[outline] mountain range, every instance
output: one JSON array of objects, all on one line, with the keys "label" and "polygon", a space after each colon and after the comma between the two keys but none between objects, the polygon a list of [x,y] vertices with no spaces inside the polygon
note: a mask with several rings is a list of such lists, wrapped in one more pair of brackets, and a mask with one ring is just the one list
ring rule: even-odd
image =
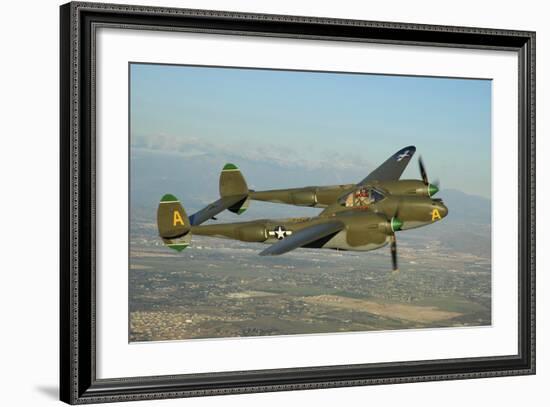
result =
[{"label": "mountain range", "polygon": [[[130,181],[132,210],[139,212],[155,209],[161,196],[171,192],[181,200],[189,214],[218,199],[218,182],[219,174],[225,163],[232,162],[240,168],[250,188],[255,190],[355,183],[362,179],[373,169],[372,165],[342,162],[343,158],[339,157],[337,161],[331,160],[316,165],[309,163],[301,164],[295,161],[285,160],[265,154],[254,156],[221,150],[202,151],[198,148],[189,148],[186,153],[182,151],[169,151],[151,148],[133,147],[131,151],[131,167]],[[491,223],[491,201],[484,197],[473,195],[454,189],[445,189],[444,184],[437,196],[443,200],[450,210],[446,221],[464,224],[482,224],[486,225]],[[298,207],[260,202],[252,202],[248,211],[238,220],[300,216],[313,216],[318,213],[318,209]],[[409,178],[419,178],[408,168]]]}]

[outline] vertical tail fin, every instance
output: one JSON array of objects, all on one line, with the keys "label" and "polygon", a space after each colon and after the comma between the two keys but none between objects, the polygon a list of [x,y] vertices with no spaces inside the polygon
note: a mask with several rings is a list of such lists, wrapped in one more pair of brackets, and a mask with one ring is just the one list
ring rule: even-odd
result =
[{"label": "vertical tail fin", "polygon": [[187,247],[191,240],[191,225],[183,207],[178,199],[173,195],[167,194],[162,197],[157,210],[157,225],[159,234],[165,244],[169,247],[177,251],[181,251]]},{"label": "vertical tail fin", "polygon": [[229,211],[239,214],[243,213],[248,207],[249,203],[248,194],[249,192],[247,184],[241,172],[236,165],[230,163],[226,163],[222,170],[219,181],[219,190],[221,198],[229,197],[242,196],[240,201],[228,208]]}]

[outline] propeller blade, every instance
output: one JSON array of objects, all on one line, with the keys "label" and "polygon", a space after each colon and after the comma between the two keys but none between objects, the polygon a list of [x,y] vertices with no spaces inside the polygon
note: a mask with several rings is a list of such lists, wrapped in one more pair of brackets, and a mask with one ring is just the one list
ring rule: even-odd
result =
[{"label": "propeller blade", "polygon": [[430,197],[432,197],[440,190],[439,185],[439,180],[435,180],[434,182],[428,184],[428,193]]},{"label": "propeller blade", "polygon": [[395,272],[399,271],[398,266],[397,254],[397,250],[396,239],[395,234],[392,234],[390,238],[391,246],[390,245],[391,250],[392,264],[392,270]]},{"label": "propeller blade", "polygon": [[429,184],[427,175],[423,161],[421,156],[419,156],[419,161],[418,159],[420,172],[422,179],[423,183],[427,186]]}]

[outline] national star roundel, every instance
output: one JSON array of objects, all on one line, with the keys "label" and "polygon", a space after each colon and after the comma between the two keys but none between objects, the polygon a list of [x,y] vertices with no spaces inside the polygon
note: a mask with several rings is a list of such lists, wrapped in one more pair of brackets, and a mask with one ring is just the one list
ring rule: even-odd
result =
[{"label": "national star roundel", "polygon": [[274,228],[274,229],[269,231],[269,236],[275,237],[279,240],[281,240],[288,236],[292,234],[292,231],[287,230],[284,226],[279,225]]}]

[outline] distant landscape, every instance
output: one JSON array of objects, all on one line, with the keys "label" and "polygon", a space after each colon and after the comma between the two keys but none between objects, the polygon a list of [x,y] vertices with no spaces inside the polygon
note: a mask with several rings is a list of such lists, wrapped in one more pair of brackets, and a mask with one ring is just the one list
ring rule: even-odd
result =
[{"label": "distant landscape", "polygon": [[[284,155],[237,154],[195,142],[166,147],[147,144],[136,137],[131,150],[129,313],[129,342],[248,336],[279,335],[419,328],[478,326],[491,325],[491,203],[489,199],[445,187],[444,179],[439,194],[449,209],[449,215],[442,221],[427,227],[398,233],[400,274],[392,274],[389,247],[369,252],[344,252],[314,249],[299,249],[285,255],[273,257],[257,256],[265,245],[194,236],[190,247],[179,254],[165,248],[157,235],[155,220],[158,199],[165,193],[175,193],[190,214],[218,198],[218,173],[226,162],[233,162],[240,167],[251,189],[267,189],[358,182],[374,168],[373,164],[338,159],[316,164],[283,160]],[[250,208],[241,217],[231,213],[221,213],[216,222],[240,221],[261,218],[281,218],[295,216],[316,216],[320,209],[252,202]],[[417,165],[414,158],[402,178],[418,178]]]}]

